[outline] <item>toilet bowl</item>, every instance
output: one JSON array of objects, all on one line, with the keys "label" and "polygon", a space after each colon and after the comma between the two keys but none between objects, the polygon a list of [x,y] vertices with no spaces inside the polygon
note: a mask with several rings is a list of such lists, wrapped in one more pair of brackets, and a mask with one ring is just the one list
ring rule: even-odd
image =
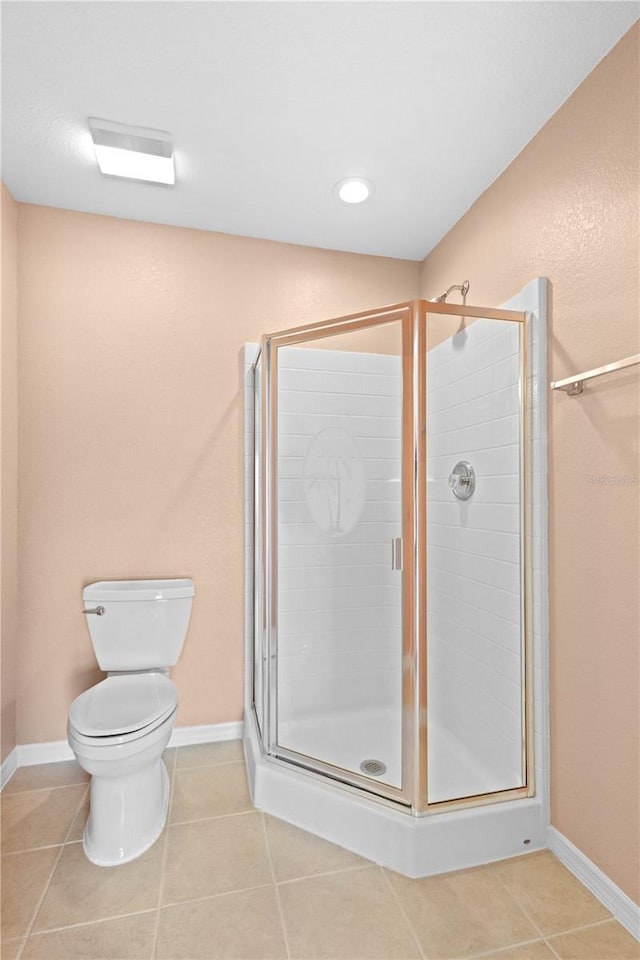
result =
[{"label": "toilet bowl", "polygon": [[68,722],[68,741],[81,767],[91,775],[90,812],[83,839],[85,853],[92,862],[106,867],[135,859],[152,845],[161,833],[166,820],[169,799],[168,776],[162,757],[175,723],[178,702],[176,686],[161,673],[141,673],[110,677],[81,695],[71,705]]},{"label": "toilet bowl", "polygon": [[[108,581],[85,588],[84,603],[98,603],[92,610],[85,610],[99,663],[110,671],[106,679],[78,696],[70,706],[67,730],[69,743],[81,767],[91,775],[89,815],[82,843],[88,859],[101,866],[114,866],[137,858],[159,838],[166,821],[169,799],[169,778],[162,757],[175,724],[178,705],[178,692],[165,670],[177,660],[186,632],[194,589],[191,581]],[[111,614],[110,623],[102,622],[98,630],[88,618],[93,615],[105,620]]]}]

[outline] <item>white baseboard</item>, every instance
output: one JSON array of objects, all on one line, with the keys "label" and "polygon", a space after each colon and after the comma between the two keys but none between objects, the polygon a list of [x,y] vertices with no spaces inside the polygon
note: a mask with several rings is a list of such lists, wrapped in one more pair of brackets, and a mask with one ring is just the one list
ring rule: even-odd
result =
[{"label": "white baseboard", "polygon": [[36,765],[39,764],[69,760],[73,759],[74,755],[66,740],[43,742],[28,744],[21,744],[16,747],[17,755],[17,767]]},{"label": "white baseboard", "polygon": [[169,747],[176,747],[204,743],[225,741],[243,738],[244,721],[231,722],[207,725],[183,726],[175,728],[169,742]]},{"label": "white baseboard", "polygon": [[13,775],[18,765],[18,757],[17,748],[14,747],[2,763],[0,767],[0,791]]},{"label": "white baseboard", "polygon": [[[18,767],[69,760],[73,759],[74,755],[66,740],[17,745],[2,763],[0,770],[0,790],[6,784]],[[217,724],[175,727],[169,742],[169,747],[174,747],[239,739],[243,737],[244,721]]]},{"label": "white baseboard", "polygon": [[640,941],[640,907],[629,897],[583,853],[555,828],[551,826],[548,829],[548,847],[558,858],[613,915],[616,920],[629,931],[631,935]]}]

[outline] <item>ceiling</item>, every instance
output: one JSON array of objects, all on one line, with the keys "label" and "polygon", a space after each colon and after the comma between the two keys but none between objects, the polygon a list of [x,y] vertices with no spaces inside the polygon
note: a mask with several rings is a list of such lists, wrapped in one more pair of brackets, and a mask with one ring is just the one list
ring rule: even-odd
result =
[{"label": "ceiling", "polygon": [[[328,248],[412,259],[422,259],[509,163],[640,15],[637,2],[6,2],[2,2],[2,177],[17,200],[132,219],[199,228]],[[97,170],[87,127],[88,116],[171,131],[174,138],[178,183],[172,188],[104,178]],[[376,183],[375,196],[361,205],[344,205],[333,195],[332,186],[346,176],[362,176]]]}]

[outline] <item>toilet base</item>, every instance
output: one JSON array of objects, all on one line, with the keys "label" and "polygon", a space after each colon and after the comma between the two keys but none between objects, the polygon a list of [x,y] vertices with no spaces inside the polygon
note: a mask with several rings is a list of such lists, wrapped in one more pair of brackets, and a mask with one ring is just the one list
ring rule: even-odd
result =
[{"label": "toilet base", "polygon": [[83,847],[88,860],[99,866],[116,866],[136,859],[152,846],[161,835],[166,822],[170,795],[169,778],[164,762],[161,757],[156,762],[124,777],[108,777],[92,776],[90,790],[90,812],[83,836]]}]

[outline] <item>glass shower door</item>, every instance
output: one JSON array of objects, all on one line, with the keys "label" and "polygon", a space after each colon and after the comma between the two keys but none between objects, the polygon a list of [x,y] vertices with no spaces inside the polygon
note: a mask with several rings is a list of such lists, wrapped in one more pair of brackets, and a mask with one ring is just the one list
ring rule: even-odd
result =
[{"label": "glass shower door", "polygon": [[403,594],[402,546],[403,526],[409,519],[403,499],[403,337],[408,332],[401,316],[389,323],[371,320],[314,331],[310,338],[298,335],[271,344],[270,432],[272,472],[270,493],[272,565],[270,639],[272,753],[360,786],[400,798],[403,788]]},{"label": "glass shower door", "polygon": [[481,317],[436,314],[428,310],[426,327],[427,567],[427,707],[428,803],[435,804],[521,789],[526,785],[525,610],[524,378],[525,322],[491,318],[488,311]]},{"label": "glass shower door", "polygon": [[256,475],[257,479],[254,702],[265,753],[402,804],[418,815],[441,812],[451,804],[472,804],[533,795],[533,702],[528,588],[526,466],[526,315],[517,311],[417,302],[266,336],[256,374]]}]

